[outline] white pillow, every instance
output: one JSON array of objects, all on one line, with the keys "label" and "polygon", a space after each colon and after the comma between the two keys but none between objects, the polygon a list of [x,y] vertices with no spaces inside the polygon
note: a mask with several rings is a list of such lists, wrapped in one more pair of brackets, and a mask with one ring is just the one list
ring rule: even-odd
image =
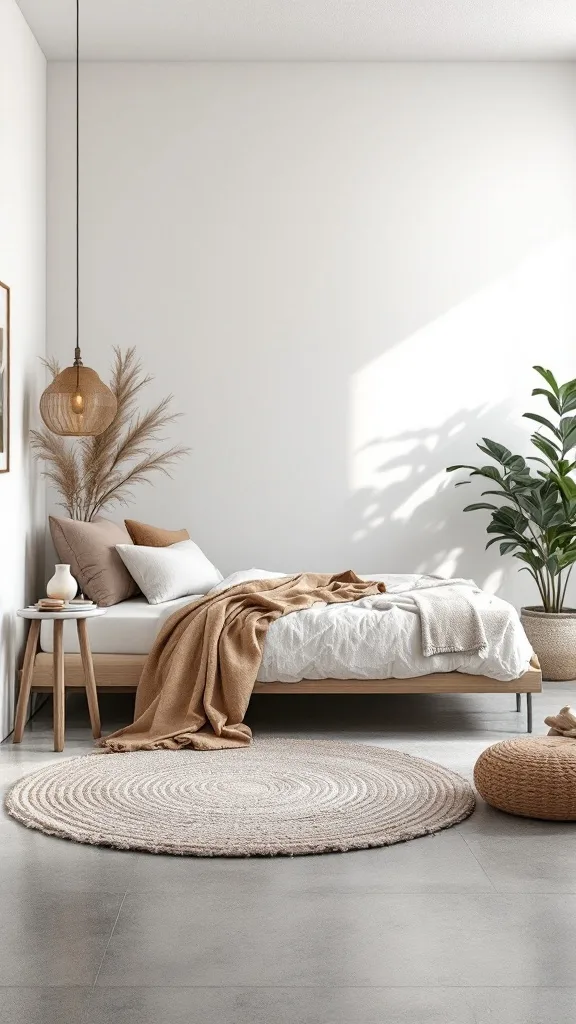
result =
[{"label": "white pillow", "polygon": [[213,592],[216,593],[241,583],[257,580],[271,579],[280,578],[289,574],[253,568],[248,570],[237,571],[224,579],[221,576],[221,581],[217,586],[213,588]]},{"label": "white pillow", "polygon": [[186,540],[164,547],[157,547],[127,544],[117,544],[116,548],[126,567],[150,604],[157,604],[187,596],[205,594],[223,579],[222,575],[192,540]]}]

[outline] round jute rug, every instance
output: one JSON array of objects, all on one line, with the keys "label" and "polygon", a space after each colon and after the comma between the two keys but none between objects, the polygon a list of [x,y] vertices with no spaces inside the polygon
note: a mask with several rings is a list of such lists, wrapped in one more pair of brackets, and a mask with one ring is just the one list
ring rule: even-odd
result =
[{"label": "round jute rug", "polygon": [[383,846],[429,834],[451,826],[467,817],[475,807],[472,788],[463,778],[437,764],[389,749],[357,744],[311,740],[263,739],[246,748],[204,752],[186,750],[90,755],[53,764],[19,780],[7,796],[8,813],[28,827],[84,843],[169,854],[207,856],[232,856],[313,854]]}]

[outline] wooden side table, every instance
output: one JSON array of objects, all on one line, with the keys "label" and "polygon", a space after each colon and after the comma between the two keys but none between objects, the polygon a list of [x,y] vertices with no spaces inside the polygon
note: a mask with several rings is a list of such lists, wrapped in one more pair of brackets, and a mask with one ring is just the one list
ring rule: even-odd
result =
[{"label": "wooden side table", "polygon": [[65,694],[63,628],[64,621],[68,619],[76,619],[92,733],[95,738],[100,738],[101,732],[98,698],[88,634],[87,619],[105,614],[106,608],[67,610],[61,612],[39,611],[33,608],[26,608],[17,611],[18,616],[31,620],[25,652],[20,689],[16,711],[13,743],[21,743],[26,720],[41,623],[43,619],[53,620],[53,653],[54,751],[64,750],[65,724]]}]

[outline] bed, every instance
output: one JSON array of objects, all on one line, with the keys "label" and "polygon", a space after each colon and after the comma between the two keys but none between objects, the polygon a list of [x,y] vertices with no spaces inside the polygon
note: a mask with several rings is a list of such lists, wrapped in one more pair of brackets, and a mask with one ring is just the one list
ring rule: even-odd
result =
[{"label": "bed", "polygon": [[[363,577],[385,581],[388,594],[347,605],[316,607],[278,619],[268,630],[263,657],[254,692],[271,694],[310,693],[514,693],[519,711],[521,693],[527,694],[528,731],[532,726],[531,694],[541,690],[541,671],[513,607],[493,595],[482,594],[479,599],[485,621],[499,615],[499,642],[483,654],[440,654],[425,659],[422,655],[418,618],[402,600],[404,592],[423,576],[379,574]],[[90,637],[97,687],[102,691],[131,691],[137,687],[144,662],[160,627],[173,612],[195,600],[194,594],[177,600],[151,606],[143,597],[121,602],[90,623]],[[48,622],[44,622],[40,634],[40,651],[35,662],[32,690],[52,691],[52,631]],[[65,676],[68,688],[84,688],[84,679],[74,622],[64,623]],[[220,587],[256,577],[257,569],[229,577]]]}]

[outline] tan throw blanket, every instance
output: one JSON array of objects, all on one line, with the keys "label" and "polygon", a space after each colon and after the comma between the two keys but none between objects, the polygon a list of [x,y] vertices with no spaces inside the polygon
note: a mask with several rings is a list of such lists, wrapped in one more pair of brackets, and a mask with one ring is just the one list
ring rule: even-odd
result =
[{"label": "tan throw blanket", "polygon": [[144,667],[137,691],[134,723],[100,742],[107,750],[120,752],[145,749],[192,747],[201,750],[243,746],[250,743],[251,731],[243,722],[258,672],[267,628],[276,619],[289,613],[306,609],[319,602],[332,603],[350,602],[385,591],[384,583],[361,581],[351,570],[338,575],[306,573],[301,575],[243,583],[201,599],[174,613],[160,631]]}]

